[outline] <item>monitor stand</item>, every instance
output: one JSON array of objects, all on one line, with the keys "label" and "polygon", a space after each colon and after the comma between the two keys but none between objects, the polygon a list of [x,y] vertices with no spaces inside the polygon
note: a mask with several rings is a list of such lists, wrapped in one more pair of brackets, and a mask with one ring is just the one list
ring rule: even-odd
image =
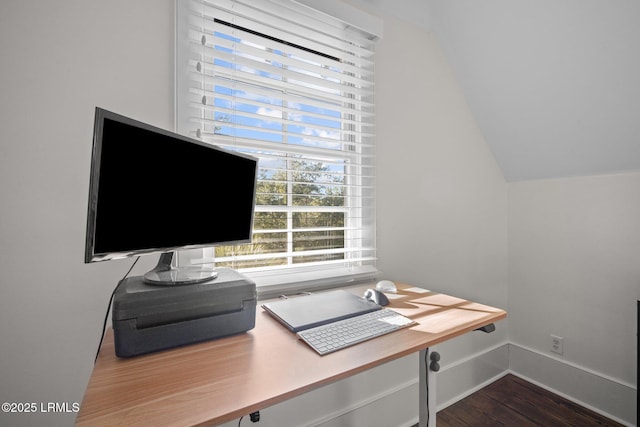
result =
[{"label": "monitor stand", "polygon": [[154,285],[169,286],[194,284],[212,280],[216,278],[218,274],[215,269],[205,266],[192,266],[174,267],[172,264],[174,252],[166,252],[161,254],[158,263],[155,268],[144,274],[144,281],[149,284]]}]

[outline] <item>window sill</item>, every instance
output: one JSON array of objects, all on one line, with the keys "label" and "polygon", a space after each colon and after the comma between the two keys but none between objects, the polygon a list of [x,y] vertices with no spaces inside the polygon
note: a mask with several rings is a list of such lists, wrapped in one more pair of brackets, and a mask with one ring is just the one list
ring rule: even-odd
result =
[{"label": "window sill", "polygon": [[260,300],[268,299],[283,295],[288,295],[306,291],[321,290],[352,285],[361,284],[374,281],[380,272],[372,266],[366,266],[358,269],[348,268],[342,268],[320,271],[308,271],[292,273],[261,272],[247,273],[243,273],[256,283],[258,298]]}]

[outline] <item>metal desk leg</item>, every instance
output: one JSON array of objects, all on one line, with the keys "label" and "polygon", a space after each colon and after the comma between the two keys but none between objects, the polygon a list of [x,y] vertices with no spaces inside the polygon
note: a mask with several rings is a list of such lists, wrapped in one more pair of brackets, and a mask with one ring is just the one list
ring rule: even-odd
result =
[{"label": "metal desk leg", "polygon": [[436,427],[436,403],[435,376],[432,374],[428,376],[429,364],[429,348],[419,351],[419,427]]}]

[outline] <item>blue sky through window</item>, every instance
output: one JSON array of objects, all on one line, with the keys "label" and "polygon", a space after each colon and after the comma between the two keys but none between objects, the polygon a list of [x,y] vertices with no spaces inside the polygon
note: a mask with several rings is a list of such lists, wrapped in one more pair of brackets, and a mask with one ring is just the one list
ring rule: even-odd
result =
[{"label": "blue sky through window", "polygon": [[[255,86],[255,90],[235,88],[218,83],[214,88],[215,94],[221,94],[214,99],[216,127],[215,133],[239,138],[246,138],[277,143],[283,143],[338,151],[343,150],[341,114],[340,110],[331,108],[332,104],[326,100],[310,99],[312,103],[284,101],[291,98],[277,89],[285,78],[285,69],[283,63],[237,52],[228,47],[216,45],[215,49],[228,54],[236,55],[250,61],[244,61],[242,66],[216,57],[213,62],[216,66],[258,77],[265,83]],[[265,171],[281,170],[285,168],[281,160],[261,157],[261,168]],[[330,163],[325,161],[324,165],[329,173],[344,173],[345,166],[343,162]],[[240,38],[217,31],[214,36],[240,44],[245,42]],[[334,84],[339,82],[334,78],[329,79],[308,71],[290,68],[289,70],[308,74]],[[298,81],[299,85],[334,93],[336,89],[330,89]],[[266,48],[251,42],[251,46],[267,52]],[[281,51],[269,51],[270,54],[286,55]],[[319,66],[321,64],[306,60],[311,65]],[[254,64],[253,68],[248,66],[247,62]],[[248,85],[238,85],[244,88]],[[273,174],[266,172],[268,176]]]}]

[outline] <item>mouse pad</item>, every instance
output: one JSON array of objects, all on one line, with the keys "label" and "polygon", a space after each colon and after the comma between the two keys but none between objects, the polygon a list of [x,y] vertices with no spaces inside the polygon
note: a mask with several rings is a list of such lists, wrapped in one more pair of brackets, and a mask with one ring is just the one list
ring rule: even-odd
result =
[{"label": "mouse pad", "polygon": [[381,309],[379,305],[343,290],[331,291],[286,299],[262,304],[262,308],[293,332],[297,332],[314,327],[319,326]]}]

